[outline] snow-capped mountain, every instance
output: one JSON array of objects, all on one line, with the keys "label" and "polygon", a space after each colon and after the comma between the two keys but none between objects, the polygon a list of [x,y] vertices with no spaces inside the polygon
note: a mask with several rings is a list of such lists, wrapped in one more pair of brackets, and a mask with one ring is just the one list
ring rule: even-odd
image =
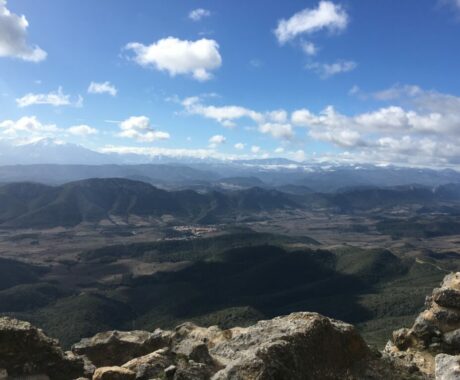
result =
[{"label": "snow-capped mountain", "polygon": [[19,165],[42,164],[86,164],[95,165],[115,163],[115,158],[110,156],[93,151],[80,145],[62,142],[58,140],[45,138],[29,143],[14,145],[6,143],[0,144],[0,165]]}]

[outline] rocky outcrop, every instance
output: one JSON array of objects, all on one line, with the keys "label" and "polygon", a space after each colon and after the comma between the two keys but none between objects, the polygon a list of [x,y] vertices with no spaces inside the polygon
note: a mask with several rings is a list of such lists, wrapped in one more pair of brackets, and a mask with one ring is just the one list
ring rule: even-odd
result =
[{"label": "rocky outcrop", "polygon": [[104,367],[98,368],[95,372],[93,376],[93,380],[136,380],[136,373],[127,369],[115,366],[112,367]]},{"label": "rocky outcrop", "polygon": [[460,273],[454,273],[445,277],[440,287],[435,289],[431,296],[427,297],[425,305],[426,309],[419,315],[411,329],[406,328],[395,331],[391,339],[385,348],[385,353],[399,363],[409,368],[417,368],[429,378],[434,378],[441,380],[460,379],[460,355],[460,334]]},{"label": "rocky outcrop", "polygon": [[35,328],[30,323],[4,317],[6,318],[0,318],[0,372],[11,377],[20,376],[33,376],[37,378],[46,378],[46,376],[54,380],[67,380],[77,378],[84,373],[84,364],[82,359],[70,353],[64,353],[59,346],[57,341],[49,338],[39,329]]},{"label": "rocky outcrop", "polygon": [[417,318],[411,328],[404,328],[394,332],[383,353],[372,351],[353,326],[315,313],[301,312],[260,322],[250,327],[223,330],[215,326],[206,328],[189,323],[182,324],[172,331],[109,331],[83,340],[73,346],[71,352],[64,353],[56,342],[28,323],[6,318],[0,318],[0,374],[14,376],[34,376],[26,378],[58,380],[84,379],[103,380],[150,380],[155,379],[178,380],[276,380],[280,379],[299,380],[433,380],[447,380],[460,379],[460,273],[449,275],[426,301],[426,309]]},{"label": "rocky outcrop", "polygon": [[128,332],[112,331],[100,333],[91,338],[84,339],[72,346],[72,351],[78,355],[84,355],[95,365],[99,367],[102,366],[121,365],[132,359],[146,354],[169,345],[170,334],[161,330],[157,330],[152,333],[145,331],[132,331]]},{"label": "rocky outcrop", "polygon": [[[353,326],[313,313],[295,313],[290,315],[260,322],[250,327],[225,330],[215,327],[204,328],[188,323],[179,326],[173,331],[155,330],[154,335],[163,339],[164,347],[139,357],[133,358],[120,367],[135,373],[138,380],[159,379],[184,380],[243,380],[247,379],[268,380],[284,379],[297,380],[321,379],[326,380],[396,379],[421,378],[395,366],[370,350]],[[107,355],[105,361],[112,365],[119,361],[120,357]],[[85,341],[85,347],[89,348],[90,342],[98,343],[100,335]],[[127,341],[129,333],[113,333],[109,336],[123,336]],[[100,369],[95,372],[93,379],[100,379]],[[74,348],[83,346],[77,343]],[[91,352],[86,349],[85,354]]]},{"label": "rocky outcrop", "polygon": [[5,368],[10,375],[20,376],[29,375],[43,375],[43,379],[69,380],[81,377],[96,380],[136,379],[140,380],[159,379],[182,380],[244,380],[248,379],[267,380],[285,379],[298,380],[321,379],[402,379],[407,378],[400,370],[371,351],[353,326],[313,313],[295,313],[287,316],[259,322],[251,327],[223,330],[217,327],[204,328],[188,323],[179,326],[173,331],[156,330],[152,333],[143,331],[123,332],[114,331],[100,334],[75,344],[71,353],[63,353],[54,340],[48,338],[39,330],[27,323],[4,318],[0,330],[0,368]]}]

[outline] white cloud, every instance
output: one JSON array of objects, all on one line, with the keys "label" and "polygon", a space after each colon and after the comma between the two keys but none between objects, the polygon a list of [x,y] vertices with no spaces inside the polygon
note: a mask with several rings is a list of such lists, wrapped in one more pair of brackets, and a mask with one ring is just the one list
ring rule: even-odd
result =
[{"label": "white cloud", "polygon": [[209,147],[213,149],[220,145],[224,144],[226,142],[226,138],[222,135],[213,135],[209,140]]},{"label": "white cloud", "polygon": [[357,63],[353,61],[346,61],[342,60],[334,63],[325,63],[313,62],[306,65],[306,69],[310,70],[314,72],[319,75],[322,79],[326,79],[338,74],[353,71],[357,67]]},{"label": "white cloud", "polygon": [[347,148],[354,147],[365,144],[361,138],[360,134],[354,130],[346,129],[341,130],[327,131],[311,130],[308,134],[316,140],[320,140],[332,143],[338,146]]},{"label": "white cloud", "polygon": [[216,121],[225,127],[233,128],[237,126],[236,121],[243,118],[249,119],[258,124],[258,131],[264,134],[269,134],[275,138],[286,139],[291,139],[294,135],[292,127],[288,122],[288,113],[282,109],[261,113],[248,108],[233,105],[229,106],[212,106],[203,104],[200,97],[191,97],[185,99],[182,104],[188,114],[199,115]]},{"label": "white cloud", "polygon": [[170,37],[160,40],[150,45],[145,45],[135,42],[127,44],[126,49],[130,50],[134,52],[134,61],[144,67],[153,67],[161,71],[167,71],[171,76],[182,75],[192,75],[193,78],[200,81],[205,81],[212,78],[212,71],[218,69],[222,63],[222,59],[219,50],[219,44],[214,40],[206,39],[202,39],[195,41],[181,40],[173,37]]},{"label": "white cloud", "polygon": [[49,93],[45,94],[39,94],[29,93],[24,96],[20,98],[16,99],[16,102],[21,108],[33,105],[49,105],[57,107],[62,106],[66,106],[73,105],[77,107],[82,106],[83,99],[80,95],[75,102],[72,103],[70,95],[64,94],[61,86],[57,91],[53,91]]},{"label": "white cloud", "polygon": [[[447,166],[460,164],[460,97],[431,91],[426,91],[416,86],[394,86],[388,89],[378,92],[374,98],[384,101],[401,101],[403,105],[392,105],[367,112],[353,115],[345,115],[338,112],[331,106],[327,107],[317,115],[307,109],[298,110],[292,113],[291,118],[293,125],[307,128],[309,136],[313,139],[330,143],[341,148],[348,149],[356,156],[355,161],[414,165]],[[351,156],[345,156],[348,161]]]},{"label": "white cloud", "polygon": [[285,149],[283,147],[280,147],[276,148],[274,152],[277,154],[281,154],[284,153]]},{"label": "white cloud", "polygon": [[37,62],[45,60],[47,56],[47,53],[39,47],[30,45],[27,41],[27,30],[29,23],[24,15],[19,16],[10,12],[7,8],[7,0],[0,0],[0,57],[12,57],[21,59],[26,61]]},{"label": "white cloud", "polygon": [[215,159],[228,160],[240,158],[240,156],[224,154],[213,149],[187,149],[173,148],[151,147],[114,146],[109,145],[99,149],[100,152],[105,153],[132,154],[144,155],[148,157],[164,156],[178,159],[179,158],[183,158],[206,159],[211,158]]},{"label": "white cloud", "polygon": [[304,53],[310,56],[313,56],[317,54],[318,50],[315,44],[311,42],[307,41],[304,41],[301,46]]},{"label": "white cloud", "polygon": [[188,16],[191,20],[197,22],[203,19],[203,18],[211,16],[211,12],[208,10],[202,8],[198,8],[191,11]]},{"label": "white cloud", "polygon": [[235,127],[235,120],[243,118],[248,118],[256,122],[261,122],[263,119],[263,115],[250,109],[238,106],[214,106],[202,105],[200,97],[191,97],[184,100],[182,103],[187,113],[202,116],[216,121],[227,127]]},{"label": "white cloud", "polygon": [[252,146],[251,147],[251,152],[255,154],[257,154],[261,152],[261,147],[259,146],[254,145]]},{"label": "white cloud", "polygon": [[53,134],[58,132],[61,130],[54,124],[44,124],[38,120],[37,116],[25,116],[15,121],[13,120],[6,120],[0,123],[0,133],[9,137],[15,138],[22,134],[33,135],[42,135]]},{"label": "white cloud", "polygon": [[308,8],[295,14],[290,18],[280,20],[276,29],[275,34],[278,40],[281,44],[285,43],[293,39],[302,34],[310,34],[324,29],[330,31],[342,31],[348,26],[349,18],[346,12],[341,5],[335,4],[329,1],[320,1],[320,2],[317,8],[310,9]]},{"label": "white cloud", "polygon": [[290,152],[290,156],[291,156],[293,160],[301,162],[306,160],[306,154],[304,150],[298,150],[294,152]]},{"label": "white cloud", "polygon": [[67,132],[69,133],[76,136],[83,136],[94,135],[98,133],[98,130],[94,128],[87,125],[78,125],[67,128]]},{"label": "white cloud", "polygon": [[405,97],[414,97],[421,94],[423,91],[419,86],[411,85],[395,85],[387,89],[374,93],[373,97],[378,100],[385,101],[396,100]]},{"label": "white cloud", "polygon": [[285,110],[281,109],[273,111],[269,112],[268,112],[267,116],[272,122],[279,123],[286,123],[288,119],[288,114]]},{"label": "white cloud", "polygon": [[118,91],[115,86],[110,83],[111,82],[105,81],[107,82],[100,82],[102,83],[96,82],[91,82],[88,88],[88,93],[95,94],[108,94],[112,96],[116,96]]},{"label": "white cloud", "polygon": [[289,124],[271,123],[265,123],[260,125],[259,124],[258,130],[262,133],[266,134],[270,134],[274,137],[276,138],[287,139],[291,139],[294,135],[294,133],[291,125]]},{"label": "white cloud", "polygon": [[387,128],[394,130],[396,128],[402,128],[408,125],[408,121],[409,114],[405,110],[400,107],[394,106],[386,108],[382,108],[376,111],[371,112],[362,114],[354,117],[358,124],[368,127],[373,128],[378,128],[382,129]]},{"label": "white cloud", "polygon": [[245,148],[245,144],[241,143],[236,143],[234,146],[235,149],[239,150],[243,150]]},{"label": "white cloud", "polygon": [[165,140],[170,138],[170,134],[166,132],[160,131],[156,131],[152,126],[149,118],[145,116],[133,116],[119,123],[121,131],[117,135],[121,137],[133,139],[139,142],[153,142],[159,140]]}]

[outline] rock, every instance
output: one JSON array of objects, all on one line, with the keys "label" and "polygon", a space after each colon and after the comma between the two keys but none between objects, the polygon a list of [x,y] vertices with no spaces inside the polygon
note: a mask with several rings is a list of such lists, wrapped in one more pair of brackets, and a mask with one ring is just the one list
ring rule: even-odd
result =
[{"label": "rock", "polygon": [[446,288],[441,288],[439,289],[435,289],[433,293],[433,301],[437,303],[438,305],[449,308],[453,308],[460,309],[460,291],[454,289]]},{"label": "rock", "polygon": [[236,380],[254,379],[263,380],[286,379],[296,380],[313,379],[402,379],[404,376],[391,377],[396,373],[410,374],[408,369],[401,370],[385,362],[371,351],[353,326],[313,313],[295,313],[288,316],[262,321],[251,327],[222,330],[217,327],[202,328],[190,323],[183,324],[171,333],[169,346],[125,363],[123,367],[136,373],[136,379],[143,380],[158,378],[176,380]]},{"label": "rock", "polygon": [[243,329],[232,329],[218,334],[214,332],[208,341],[211,355],[219,362],[226,366],[215,375],[215,380],[232,379],[303,379],[344,379],[361,378],[363,368],[372,356],[370,350],[364,341],[351,325],[324,317],[315,313],[295,313],[288,316],[276,318],[268,321],[260,321],[256,325]]},{"label": "rock", "polygon": [[193,333],[194,330],[198,329],[196,325],[190,323],[186,323],[177,327],[172,341],[172,349],[176,354],[183,355],[196,362],[210,365],[214,365],[214,359],[210,356],[207,344],[209,339],[205,338],[198,338]]},{"label": "rock", "polygon": [[59,346],[57,341],[46,336],[41,330],[34,327],[29,323],[5,317],[0,318],[0,368],[4,369],[10,377],[29,376],[29,375],[49,377],[52,380],[67,380],[77,378],[84,374],[83,365],[83,361],[78,357],[66,355]]},{"label": "rock", "polygon": [[102,367],[97,369],[94,374],[92,379],[95,380],[136,380],[136,373],[125,368],[114,366],[111,367]]},{"label": "rock", "polygon": [[452,356],[444,354],[438,354],[435,359],[435,380],[456,380],[460,379],[460,356]]},{"label": "rock", "polygon": [[72,351],[78,355],[86,355],[92,363],[98,367],[103,366],[121,365],[134,358],[139,357],[152,352],[169,345],[169,333],[161,330],[157,330],[153,333],[142,331],[132,331],[128,332],[116,331],[111,331],[98,334],[91,338],[87,338],[83,339],[78,343],[72,346]]},{"label": "rock", "polygon": [[392,337],[392,341],[395,346],[400,350],[405,350],[412,346],[413,346],[413,338],[412,338],[410,330],[406,328],[402,328],[393,332]]},{"label": "rock", "polygon": [[189,357],[183,354],[179,354],[171,351],[167,348],[165,348],[139,358],[134,359],[123,365],[123,367],[131,370],[136,373],[136,379],[141,380],[146,380],[154,378],[179,379],[209,379],[217,369],[214,365],[207,365],[203,363],[198,363],[194,361]]},{"label": "rock", "polygon": [[122,366],[136,373],[136,379],[148,379],[156,377],[161,375],[167,368],[171,367],[174,362],[174,359],[170,353],[168,349],[164,348],[138,358],[133,359]]},{"label": "rock", "polygon": [[177,367],[173,365],[170,366],[164,370],[165,377],[168,379],[173,378],[175,373],[176,373],[177,369]]},{"label": "rock", "polygon": [[454,350],[460,350],[460,329],[455,330],[444,334],[443,339],[444,343]]},{"label": "rock", "polygon": [[460,378],[460,377],[445,377],[448,372],[446,368],[450,368],[448,373],[454,373],[453,359],[446,354],[456,355],[460,354],[460,273],[446,275],[439,288],[434,289],[432,295],[426,298],[425,310],[419,315],[411,329],[401,329],[394,332],[391,340],[385,348],[385,353],[406,366],[414,365],[423,373],[429,376],[438,378],[438,372],[442,372],[443,379]]}]

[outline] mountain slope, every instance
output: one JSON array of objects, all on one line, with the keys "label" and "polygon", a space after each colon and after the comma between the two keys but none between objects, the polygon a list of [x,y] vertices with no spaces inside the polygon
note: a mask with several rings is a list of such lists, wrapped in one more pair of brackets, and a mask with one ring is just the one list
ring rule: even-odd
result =
[{"label": "mountain slope", "polygon": [[92,179],[69,183],[58,187],[54,187],[29,183],[10,184],[0,187],[0,225],[7,227],[37,227],[74,226],[84,222],[95,223],[113,216],[127,218],[131,216],[150,217],[159,217],[163,215],[170,215],[190,221],[214,221],[221,216],[233,216],[239,213],[247,213],[301,207],[283,194],[272,190],[252,189],[227,194],[216,192],[201,194],[189,190],[172,192],[165,191],[143,182],[113,178],[111,179]]}]

